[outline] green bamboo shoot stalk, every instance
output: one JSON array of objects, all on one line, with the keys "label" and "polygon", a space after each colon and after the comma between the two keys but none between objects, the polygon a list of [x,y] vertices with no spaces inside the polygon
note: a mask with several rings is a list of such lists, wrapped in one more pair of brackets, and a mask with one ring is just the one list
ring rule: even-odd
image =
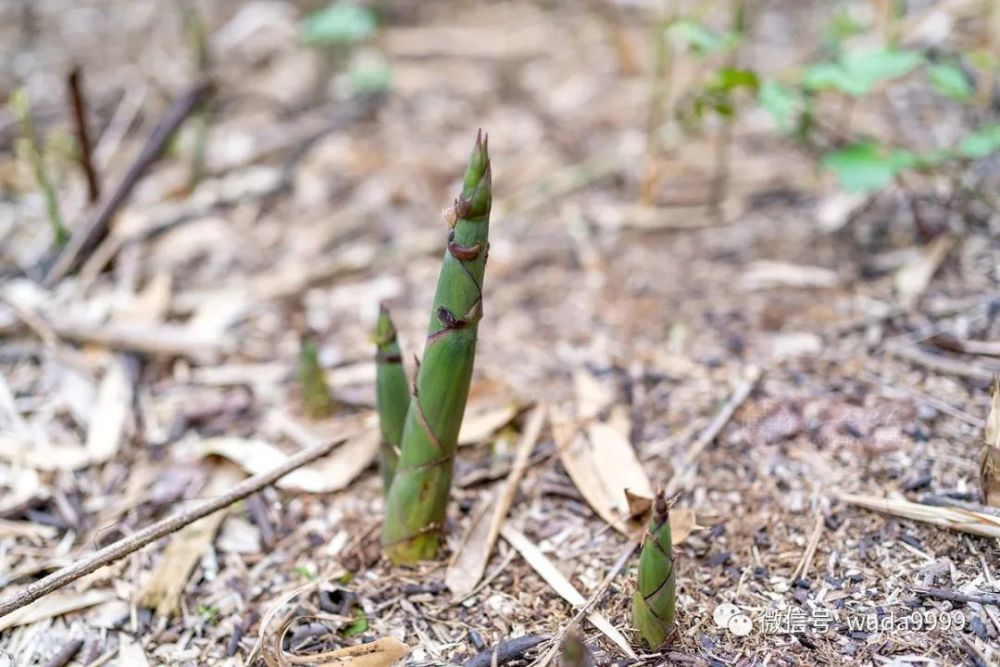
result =
[{"label": "green bamboo shoot stalk", "polygon": [[310,419],[322,419],[330,417],[334,411],[334,405],[325,376],[318,359],[318,351],[315,343],[309,340],[303,340],[301,347],[298,375],[304,412]]},{"label": "green bamboo shoot stalk", "polygon": [[380,468],[384,492],[388,493],[397,466],[406,416],[410,401],[410,393],[397,337],[397,333],[387,309],[382,304],[375,333],[376,353],[376,399],[381,435]]},{"label": "green bamboo shoot stalk", "polygon": [[479,134],[472,152],[460,195],[446,214],[449,227],[448,241],[437,285],[428,336],[405,422],[399,463],[387,498],[382,537],[383,549],[392,562],[407,564],[435,558],[439,547],[451,485],[456,444],[471,381],[479,321],[483,311],[482,287],[488,248],[488,229],[491,204],[491,170],[486,139]]},{"label": "green bamboo shoot stalk", "polygon": [[637,589],[633,597],[633,623],[643,641],[653,650],[658,650],[667,643],[673,633],[675,625],[675,576],[668,508],[663,492],[659,492],[654,501],[653,513],[643,543],[639,564]]},{"label": "green bamboo shoot stalk", "polygon": [[594,667],[594,658],[584,642],[583,637],[577,633],[574,632],[569,634],[563,642],[561,648],[561,667]]}]

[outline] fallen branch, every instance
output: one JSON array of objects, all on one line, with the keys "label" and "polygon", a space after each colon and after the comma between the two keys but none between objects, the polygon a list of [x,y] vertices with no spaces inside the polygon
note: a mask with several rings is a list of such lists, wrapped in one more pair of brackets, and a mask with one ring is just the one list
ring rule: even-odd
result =
[{"label": "fallen branch", "polygon": [[463,667],[490,667],[496,665],[502,665],[513,660],[522,658],[526,652],[546,641],[548,637],[541,635],[527,635],[520,637],[503,640],[493,647],[485,650],[463,663]]},{"label": "fallen branch", "polygon": [[107,235],[112,218],[128,198],[133,188],[142,178],[150,166],[157,161],[162,154],[170,138],[199,102],[211,89],[210,83],[202,82],[187,90],[175,100],[152,132],[137,158],[132,164],[111,196],[98,207],[94,215],[72,234],[71,238],[46,275],[43,284],[50,287],[71,272]]},{"label": "fallen branch", "polygon": [[979,592],[973,593],[964,593],[959,591],[935,588],[915,588],[914,592],[920,595],[948,601],[966,603],[973,603],[985,605],[1000,606],[1000,594],[996,593]]},{"label": "fallen branch", "polygon": [[327,454],[345,440],[341,439],[324,443],[315,447],[300,451],[272,470],[244,481],[225,494],[168,517],[110,545],[25,587],[0,601],[0,618],[41,598],[104,566],[108,565],[163,537],[251,495],[297,469]]},{"label": "fallen branch", "polygon": [[701,454],[716,438],[742,404],[749,396],[762,375],[760,369],[755,366],[749,366],[745,372],[743,378],[727,402],[717,413],[710,423],[691,446],[687,450],[684,460],[678,467],[665,488],[665,493],[669,498],[679,492],[694,474],[697,467],[697,459]]},{"label": "fallen branch", "polygon": [[972,364],[956,359],[928,353],[917,347],[894,345],[885,350],[889,355],[936,373],[969,379],[987,384],[991,381],[994,373],[983,365]]}]

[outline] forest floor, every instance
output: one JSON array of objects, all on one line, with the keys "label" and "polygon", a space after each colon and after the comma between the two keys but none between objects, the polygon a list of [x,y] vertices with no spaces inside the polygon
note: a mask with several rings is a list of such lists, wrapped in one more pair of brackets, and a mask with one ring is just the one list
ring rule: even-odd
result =
[{"label": "forest floor", "polygon": [[[213,78],[203,176],[190,187],[197,123],[191,120],[130,195],[107,238],[77,272],[46,286],[41,276],[51,235],[30,169],[11,151],[17,125],[0,114],[0,233],[4,274],[0,295],[0,596],[268,467],[287,452],[344,434],[349,441],[305,471],[0,620],[0,665],[69,664],[169,665],[312,664],[290,658],[389,636],[410,646],[409,665],[459,664],[487,648],[519,635],[560,637],[575,623],[600,665],[633,661],[539,574],[539,553],[626,638],[642,664],[995,664],[1000,618],[996,606],[938,599],[920,590],[993,591],[1000,555],[996,540],[873,512],[845,499],[845,493],[918,500],[929,495],[979,500],[979,454],[996,359],[944,349],[945,342],[999,338],[997,217],[924,243],[898,193],[858,202],[840,195],[807,154],[769,129],[760,112],[742,114],[733,127],[728,188],[717,210],[709,206],[717,127],[690,136],[668,129],[654,161],[660,179],[641,205],[650,89],[648,27],[631,9],[612,19],[594,3],[400,3],[359,58],[385,58],[393,81],[387,93],[351,96],[330,61],[297,40],[302,11],[291,3],[224,1],[206,10]],[[488,132],[495,185],[485,309],[447,533],[446,559],[416,569],[390,567],[378,548],[383,501],[377,469],[372,330],[380,301],[394,313],[409,372],[420,349],[446,233],[440,212],[452,199],[478,127]],[[166,107],[197,79],[176,13],[157,3],[48,1],[0,6],[0,95],[23,81],[52,149],[63,215],[72,227],[87,219],[85,180],[57,147],[72,135],[63,77],[73,61],[82,66],[104,196],[120,181]],[[676,492],[675,512],[694,528],[676,547],[678,632],[665,653],[643,653],[629,626],[634,559],[601,586],[633,539],[606,520],[625,494],[598,488],[603,477]],[[482,582],[463,599],[446,587],[447,556],[477,546],[462,537],[505,482],[518,446],[533,451]],[[762,2],[744,59],[757,64],[799,62],[814,39],[823,2]],[[296,373],[301,338],[315,339],[338,408],[329,419],[309,420],[302,410]],[[737,605],[755,624],[743,638],[716,624],[712,614],[723,601]],[[936,628],[870,627],[872,619],[901,618],[916,609],[939,621]],[[698,61],[676,64],[676,89],[699,76]],[[531,664],[549,650],[544,641],[504,664]],[[538,440],[523,434],[531,419],[544,419]],[[67,663],[50,662],[69,645],[79,649]]]}]

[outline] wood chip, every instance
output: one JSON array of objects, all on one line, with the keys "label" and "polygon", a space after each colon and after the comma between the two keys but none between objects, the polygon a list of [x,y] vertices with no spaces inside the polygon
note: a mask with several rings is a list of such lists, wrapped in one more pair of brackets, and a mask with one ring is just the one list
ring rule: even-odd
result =
[{"label": "wood chip", "polygon": [[311,665],[317,667],[388,667],[397,663],[409,653],[410,649],[407,645],[392,637],[385,637],[372,642],[360,645],[347,647],[328,652],[304,656],[281,656],[284,660],[291,664],[298,665]]},{"label": "wood chip", "polygon": [[109,359],[99,387],[96,404],[88,427],[85,447],[90,463],[103,463],[115,457],[129,425],[132,409],[134,390],[131,374],[128,369],[126,359],[119,355],[112,355]]},{"label": "wood chip", "polygon": [[942,234],[934,239],[923,251],[917,260],[905,265],[898,270],[894,277],[894,285],[901,304],[906,308],[911,308],[916,305],[945,259],[957,242],[957,238],[950,234]]}]

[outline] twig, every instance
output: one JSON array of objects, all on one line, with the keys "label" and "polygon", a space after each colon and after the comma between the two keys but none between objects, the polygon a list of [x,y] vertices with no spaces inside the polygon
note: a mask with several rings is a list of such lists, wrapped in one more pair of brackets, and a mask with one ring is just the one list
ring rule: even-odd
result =
[{"label": "twig", "polygon": [[560,649],[563,641],[567,634],[574,629],[589,610],[603,595],[612,582],[618,575],[630,559],[640,542],[636,541],[630,541],[626,548],[608,572],[605,577],[584,605],[578,608],[576,612],[569,622],[564,625],[553,639],[550,647],[546,654],[537,662],[537,667],[545,667]]},{"label": "twig", "polygon": [[70,73],[67,81],[69,97],[73,118],[79,153],[79,160],[87,181],[89,202],[96,202],[100,196],[100,187],[98,177],[92,161],[92,146],[87,124],[87,107],[81,84],[81,70],[77,65]]},{"label": "twig", "polygon": [[202,82],[187,90],[175,100],[149,137],[139,155],[130,167],[111,196],[100,205],[92,218],[74,232],[70,240],[45,277],[44,284],[49,287],[67,275],[93,250],[108,233],[111,219],[128,198],[135,185],[142,179],[149,167],[159,159],[172,135],[201,100],[211,89],[210,82]]},{"label": "twig", "polygon": [[244,481],[225,494],[166,518],[104,548],[29,585],[0,601],[0,618],[41,598],[104,566],[108,565],[134,552],[148,544],[228,506],[270,485],[291,472],[327,454],[345,440],[337,439],[300,451],[272,470]]},{"label": "twig", "polygon": [[822,509],[817,506],[815,525],[801,560],[790,578],[791,582],[807,576],[810,567],[815,555],[819,542],[821,538],[824,525],[824,519]]},{"label": "twig", "polygon": [[928,353],[914,346],[893,345],[887,348],[886,352],[891,356],[938,373],[960,377],[987,383],[991,381],[993,374],[987,368],[963,362],[959,360]]},{"label": "twig", "polygon": [[717,413],[713,419],[697,439],[689,448],[682,464],[678,466],[675,473],[666,486],[665,492],[668,498],[677,494],[690,476],[695,472],[698,458],[707,446],[713,442],[732,417],[735,412],[749,396],[759,380],[762,374],[759,368],[755,366],[749,366],[745,372],[743,378],[727,402]]},{"label": "twig", "polygon": [[959,591],[935,588],[923,587],[914,589],[914,593],[937,599],[946,600],[954,602],[973,603],[984,605],[1000,606],[1000,594],[996,593],[979,592],[973,593],[964,593]]},{"label": "twig", "polygon": [[954,507],[974,512],[1000,517],[1000,509],[978,503],[961,500],[945,496],[933,495],[926,495],[921,498],[922,503],[928,505],[942,507]]},{"label": "twig", "polygon": [[463,667],[491,667],[491,665],[501,665],[512,660],[522,657],[524,653],[547,640],[545,635],[527,635],[526,636],[503,640],[493,647],[485,650],[463,663]]}]

